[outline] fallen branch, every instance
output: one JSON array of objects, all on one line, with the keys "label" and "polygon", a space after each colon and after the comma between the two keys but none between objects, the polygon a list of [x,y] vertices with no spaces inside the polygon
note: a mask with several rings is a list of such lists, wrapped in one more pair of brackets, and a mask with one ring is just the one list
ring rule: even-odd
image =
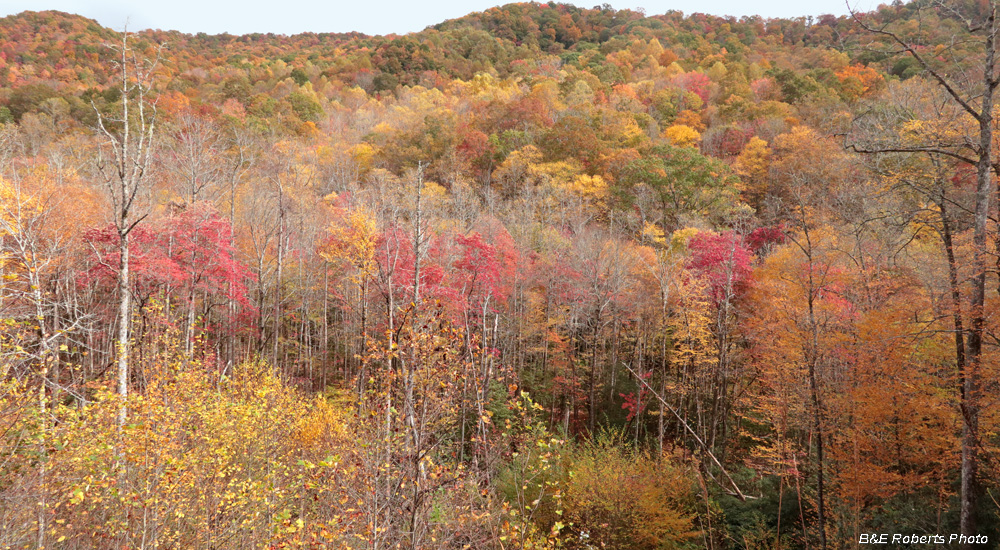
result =
[{"label": "fallen branch", "polygon": [[[698,444],[719,469],[734,489],[735,493],[727,491],[727,493],[738,498],[742,501],[746,501],[749,497],[745,495],[720,462],[694,430],[690,426],[668,402],[661,396],[640,376],[626,364],[622,363],[625,368],[636,377],[636,379],[672,413],[686,430],[689,432]],[[713,476],[709,475],[717,484],[718,482]]]}]

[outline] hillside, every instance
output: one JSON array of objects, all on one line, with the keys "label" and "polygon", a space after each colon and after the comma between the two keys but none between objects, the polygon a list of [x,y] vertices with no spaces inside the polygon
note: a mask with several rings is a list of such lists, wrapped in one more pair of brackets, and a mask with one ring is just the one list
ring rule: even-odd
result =
[{"label": "hillside", "polygon": [[854,547],[861,533],[959,534],[997,539],[1000,449],[1000,239],[995,92],[1000,81],[995,3],[916,1],[845,17],[784,19],[728,18],[530,3],[508,4],[404,34],[194,35],[153,29],[125,35],[83,17],[52,11],[22,13],[0,21],[0,548],[239,548],[826,549]]}]

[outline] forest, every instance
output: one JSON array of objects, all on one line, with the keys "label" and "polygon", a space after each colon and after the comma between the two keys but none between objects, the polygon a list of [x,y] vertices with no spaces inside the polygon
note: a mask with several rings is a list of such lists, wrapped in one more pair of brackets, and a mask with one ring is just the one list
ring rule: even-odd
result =
[{"label": "forest", "polygon": [[509,4],[405,34],[192,35],[174,31],[110,29],[83,17],[51,10],[0,18],[0,549],[142,549],[827,550],[855,548],[872,533],[963,536],[959,542],[896,544],[891,548],[995,548],[1000,535],[1000,263],[997,3],[992,0],[899,0],[869,12],[788,19],[582,8],[553,2]]}]

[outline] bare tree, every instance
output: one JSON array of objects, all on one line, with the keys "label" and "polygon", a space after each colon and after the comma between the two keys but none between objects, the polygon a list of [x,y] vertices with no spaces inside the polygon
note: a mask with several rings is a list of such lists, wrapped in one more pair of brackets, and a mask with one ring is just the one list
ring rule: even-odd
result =
[{"label": "bare tree", "polygon": [[[181,113],[171,131],[167,158],[170,171],[176,176],[183,197],[189,204],[212,197],[204,196],[221,190],[215,189],[223,177],[224,161],[220,159],[223,140],[214,121],[205,116],[188,110]],[[236,154],[244,152],[237,149]]]},{"label": "bare tree", "polygon": [[[153,153],[156,103],[152,95],[152,78],[159,61],[159,53],[152,61],[140,55],[129,42],[130,36],[126,29],[119,44],[109,45],[115,54],[114,65],[120,99],[116,110],[103,113],[94,106],[97,116],[97,131],[103,140],[96,163],[97,172],[108,193],[112,208],[112,220],[119,239],[119,260],[117,268],[119,303],[119,320],[117,350],[118,393],[123,397],[128,396],[129,382],[129,337],[131,320],[130,269],[130,234],[149,214],[150,182],[148,171]],[[124,425],[128,409],[123,405],[119,414],[119,424]]]}]

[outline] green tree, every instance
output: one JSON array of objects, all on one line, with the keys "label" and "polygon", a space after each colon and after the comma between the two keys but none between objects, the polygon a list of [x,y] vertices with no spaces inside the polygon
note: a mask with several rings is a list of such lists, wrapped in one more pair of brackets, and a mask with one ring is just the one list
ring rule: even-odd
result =
[{"label": "green tree", "polygon": [[640,159],[630,162],[625,169],[625,194],[633,198],[642,192],[650,193],[659,207],[660,221],[665,232],[672,232],[680,227],[680,217],[687,214],[712,218],[719,217],[734,206],[738,192],[737,179],[722,162],[703,156],[694,148],[659,145],[647,149]]}]

